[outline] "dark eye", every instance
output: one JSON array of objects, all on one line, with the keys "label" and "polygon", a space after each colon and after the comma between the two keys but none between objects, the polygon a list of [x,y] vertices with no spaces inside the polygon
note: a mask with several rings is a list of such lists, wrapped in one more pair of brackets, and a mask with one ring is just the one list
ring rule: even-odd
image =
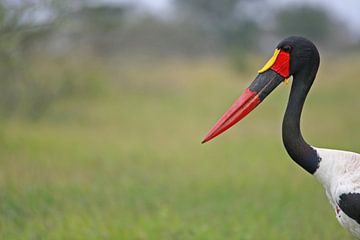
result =
[{"label": "dark eye", "polygon": [[287,45],[286,45],[281,49],[286,52],[290,52],[291,50],[291,46]]}]

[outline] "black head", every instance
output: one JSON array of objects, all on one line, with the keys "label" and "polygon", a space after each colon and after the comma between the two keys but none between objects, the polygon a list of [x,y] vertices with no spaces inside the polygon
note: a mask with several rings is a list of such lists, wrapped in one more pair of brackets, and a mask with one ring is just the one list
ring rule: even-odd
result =
[{"label": "black head", "polygon": [[281,41],[275,49],[274,54],[264,66],[258,72],[258,74],[255,79],[245,91],[238,99],[220,119],[209,132],[204,139],[203,144],[225,131],[242,119],[258,105],[281,83],[287,80],[292,74],[294,78],[291,92],[305,97],[312,84],[316,74],[319,63],[319,54],[314,44],[310,41],[302,37],[291,36]]},{"label": "black head", "polygon": [[291,36],[282,40],[276,47],[281,50],[290,54],[290,75],[295,75],[301,71],[309,70],[312,71],[316,71],[319,65],[320,59],[319,53],[315,45],[309,40],[303,37],[297,36]]}]

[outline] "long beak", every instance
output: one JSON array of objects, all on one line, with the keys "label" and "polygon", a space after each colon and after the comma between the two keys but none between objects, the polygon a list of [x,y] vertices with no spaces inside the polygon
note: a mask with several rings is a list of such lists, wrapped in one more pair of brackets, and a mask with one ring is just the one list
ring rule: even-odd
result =
[{"label": "long beak", "polygon": [[266,98],[285,78],[276,72],[271,69],[259,74],[251,84],[245,91],[233,104],[218,121],[208,133],[202,142],[205,143],[222,133],[231,127],[242,119],[248,114]]}]

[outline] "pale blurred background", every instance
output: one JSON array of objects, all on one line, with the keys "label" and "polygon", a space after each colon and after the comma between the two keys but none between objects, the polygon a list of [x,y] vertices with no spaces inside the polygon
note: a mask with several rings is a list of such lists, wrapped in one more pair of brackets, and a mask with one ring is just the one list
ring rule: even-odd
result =
[{"label": "pale blurred background", "polygon": [[212,125],[253,79],[281,39],[290,35],[302,35],[314,41],[321,53],[321,68],[306,105],[302,123],[305,136],[313,145],[360,152],[359,103],[358,99],[360,52],[360,0],[343,1],[195,0],[111,0],[107,1],[3,0],[0,4],[0,239],[292,239],[352,239],[338,224],[321,188],[314,179],[293,163],[281,145],[281,121],[290,87],[280,86],[258,109],[232,130],[208,144],[200,146],[200,141]]}]

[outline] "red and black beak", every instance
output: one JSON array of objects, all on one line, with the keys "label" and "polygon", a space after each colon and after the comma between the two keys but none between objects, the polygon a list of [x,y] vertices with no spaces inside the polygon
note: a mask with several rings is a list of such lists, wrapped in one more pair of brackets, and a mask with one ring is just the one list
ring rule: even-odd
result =
[{"label": "red and black beak", "polygon": [[289,53],[281,51],[280,49],[276,49],[274,55],[259,72],[259,73],[255,79],[245,91],[233,104],[218,121],[208,133],[202,142],[203,143],[207,142],[225,131],[241,120],[248,114],[266,98],[278,85],[289,77],[290,59]]}]

